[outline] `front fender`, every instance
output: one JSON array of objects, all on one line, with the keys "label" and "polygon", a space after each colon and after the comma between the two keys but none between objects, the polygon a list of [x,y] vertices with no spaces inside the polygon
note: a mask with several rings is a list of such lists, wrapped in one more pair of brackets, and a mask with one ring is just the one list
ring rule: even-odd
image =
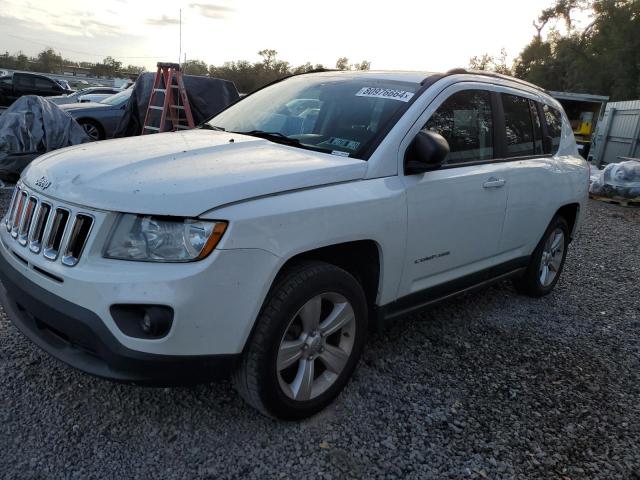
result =
[{"label": "front fender", "polygon": [[257,248],[265,250],[280,258],[280,267],[289,259],[301,253],[332,245],[361,240],[372,240],[379,246],[381,266],[378,303],[383,304],[395,298],[402,272],[406,245],[407,211],[404,189],[397,176],[344,183],[282,194],[249,201],[209,211],[203,218],[229,221],[229,226],[218,248],[223,249]]}]

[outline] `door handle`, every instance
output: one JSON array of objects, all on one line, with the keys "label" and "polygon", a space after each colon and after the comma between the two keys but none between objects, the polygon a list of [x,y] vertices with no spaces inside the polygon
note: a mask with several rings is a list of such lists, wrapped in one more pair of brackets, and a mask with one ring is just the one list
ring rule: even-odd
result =
[{"label": "door handle", "polygon": [[490,177],[487,181],[483,183],[483,188],[498,188],[502,187],[506,184],[506,180],[502,178]]}]

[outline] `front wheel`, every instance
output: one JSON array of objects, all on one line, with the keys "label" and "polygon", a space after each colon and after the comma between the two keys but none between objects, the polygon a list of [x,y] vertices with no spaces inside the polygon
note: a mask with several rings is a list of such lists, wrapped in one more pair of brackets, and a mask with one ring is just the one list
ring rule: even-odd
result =
[{"label": "front wheel", "polygon": [[556,215],[552,220],[545,233],[532,255],[526,271],[522,277],[514,280],[514,286],[518,292],[534,297],[541,297],[551,292],[557,283],[565,262],[569,239],[569,226],[563,217]]},{"label": "front wheel", "polygon": [[248,403],[267,415],[283,419],[300,419],[312,415],[331,403],[347,383],[360,357],[366,336],[367,310],[364,292],[355,278],[344,270],[329,264],[318,262],[308,262],[293,268],[282,275],[266,300],[251,338],[241,361],[233,375],[234,384],[241,395]]}]

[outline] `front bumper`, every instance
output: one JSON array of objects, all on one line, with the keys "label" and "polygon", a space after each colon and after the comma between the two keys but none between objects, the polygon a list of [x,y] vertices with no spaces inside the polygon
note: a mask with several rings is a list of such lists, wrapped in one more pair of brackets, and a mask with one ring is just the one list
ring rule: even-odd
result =
[{"label": "front bumper", "polygon": [[96,314],[91,311],[57,296],[24,277],[0,255],[0,302],[10,320],[33,342],[52,356],[82,371],[96,376],[126,383],[164,385],[198,383],[223,377],[228,374],[240,354],[182,356],[154,354],[128,349],[119,342]]}]

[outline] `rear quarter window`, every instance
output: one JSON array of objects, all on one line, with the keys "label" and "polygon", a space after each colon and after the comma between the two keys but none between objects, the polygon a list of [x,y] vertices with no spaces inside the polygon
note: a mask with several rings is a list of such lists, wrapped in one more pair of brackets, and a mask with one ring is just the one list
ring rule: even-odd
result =
[{"label": "rear quarter window", "polygon": [[544,120],[546,124],[547,133],[550,138],[550,143],[551,151],[548,153],[554,154],[558,151],[560,143],[562,127],[562,115],[560,111],[548,105],[544,104],[543,109]]}]

